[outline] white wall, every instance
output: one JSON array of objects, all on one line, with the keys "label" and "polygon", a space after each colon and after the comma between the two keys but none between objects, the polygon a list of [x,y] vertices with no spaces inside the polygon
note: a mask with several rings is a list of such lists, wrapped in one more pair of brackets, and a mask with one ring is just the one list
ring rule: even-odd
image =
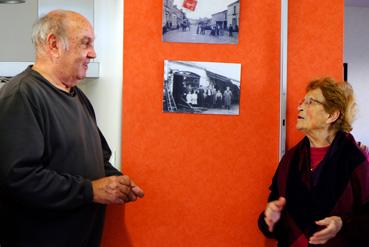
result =
[{"label": "white wall", "polygon": [[348,80],[353,86],[356,96],[359,110],[357,115],[357,119],[354,123],[354,128],[352,132],[357,140],[369,145],[369,68],[369,7],[351,7],[345,6],[344,35],[344,60],[348,65]]},{"label": "white wall", "polygon": [[97,54],[95,61],[100,63],[100,77],[97,79],[85,79],[79,86],[87,95],[94,107],[98,124],[108,142],[113,154],[111,161],[116,167],[120,168],[121,150],[121,117],[122,95],[123,47],[123,0],[95,0],[94,7],[94,24],[96,40],[95,41],[95,47]]}]

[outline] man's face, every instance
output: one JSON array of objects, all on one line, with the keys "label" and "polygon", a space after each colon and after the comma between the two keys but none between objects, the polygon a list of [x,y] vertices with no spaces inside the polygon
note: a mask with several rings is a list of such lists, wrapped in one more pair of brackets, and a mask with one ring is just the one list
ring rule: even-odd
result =
[{"label": "man's face", "polygon": [[59,65],[60,65],[61,76],[63,83],[70,87],[74,86],[81,80],[85,78],[88,67],[89,60],[96,57],[96,53],[94,49],[94,34],[93,30],[91,26],[87,20],[81,18],[76,20],[71,21],[67,24],[68,46],[66,50],[62,50],[61,53]]}]

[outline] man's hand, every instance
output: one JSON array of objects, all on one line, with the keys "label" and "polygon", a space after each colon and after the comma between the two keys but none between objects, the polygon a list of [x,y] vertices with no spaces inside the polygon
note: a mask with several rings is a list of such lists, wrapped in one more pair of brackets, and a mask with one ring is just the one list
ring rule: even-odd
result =
[{"label": "man's hand", "polygon": [[279,220],[281,215],[282,210],[283,210],[286,203],[286,199],[284,197],[280,197],[278,200],[272,201],[267,204],[264,214],[265,214],[265,218],[264,219],[266,223],[268,226],[269,231],[272,232],[274,228],[275,222],[276,224]]},{"label": "man's hand", "polygon": [[131,180],[131,189],[134,194],[136,197],[137,200],[137,197],[142,198],[144,197],[144,192],[140,187],[135,184],[133,180]]},{"label": "man's hand", "polygon": [[139,197],[143,197],[143,192],[128,176],[124,175],[125,176],[111,176],[92,181],[93,193],[93,201],[97,203],[106,204],[121,204],[136,200],[138,196]]},{"label": "man's hand", "polygon": [[315,233],[310,237],[309,242],[311,244],[325,244],[327,241],[336,236],[337,233],[341,230],[342,226],[342,220],[340,217],[336,216],[331,216],[319,221],[316,221],[316,224],[320,226],[325,226],[325,228]]}]

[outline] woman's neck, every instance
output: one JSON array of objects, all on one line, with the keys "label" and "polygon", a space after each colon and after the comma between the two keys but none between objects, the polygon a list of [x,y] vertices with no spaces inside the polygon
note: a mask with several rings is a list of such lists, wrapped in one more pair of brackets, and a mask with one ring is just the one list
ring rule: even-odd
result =
[{"label": "woman's neck", "polygon": [[325,131],[306,133],[307,138],[308,137],[310,144],[311,147],[325,147],[330,145],[335,137],[336,133],[336,131],[330,130],[331,131],[327,130]]}]

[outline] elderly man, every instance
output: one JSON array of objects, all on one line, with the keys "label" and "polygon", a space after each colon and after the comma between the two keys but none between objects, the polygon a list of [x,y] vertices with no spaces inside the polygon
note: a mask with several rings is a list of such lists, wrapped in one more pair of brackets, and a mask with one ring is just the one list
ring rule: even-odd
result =
[{"label": "elderly man", "polygon": [[41,247],[76,246],[99,246],[103,227],[105,204],[121,204],[135,200],[143,195],[143,191],[127,176],[123,175],[109,163],[111,153],[106,141],[97,126],[93,109],[87,98],[76,85],[79,81],[85,77],[90,59],[95,58],[94,41],[94,33],[90,24],[83,16],[71,11],[56,10],[39,19],[34,25],[32,38],[36,49],[36,63],[14,78],[0,90],[0,243],[2,247],[13,246]]}]

